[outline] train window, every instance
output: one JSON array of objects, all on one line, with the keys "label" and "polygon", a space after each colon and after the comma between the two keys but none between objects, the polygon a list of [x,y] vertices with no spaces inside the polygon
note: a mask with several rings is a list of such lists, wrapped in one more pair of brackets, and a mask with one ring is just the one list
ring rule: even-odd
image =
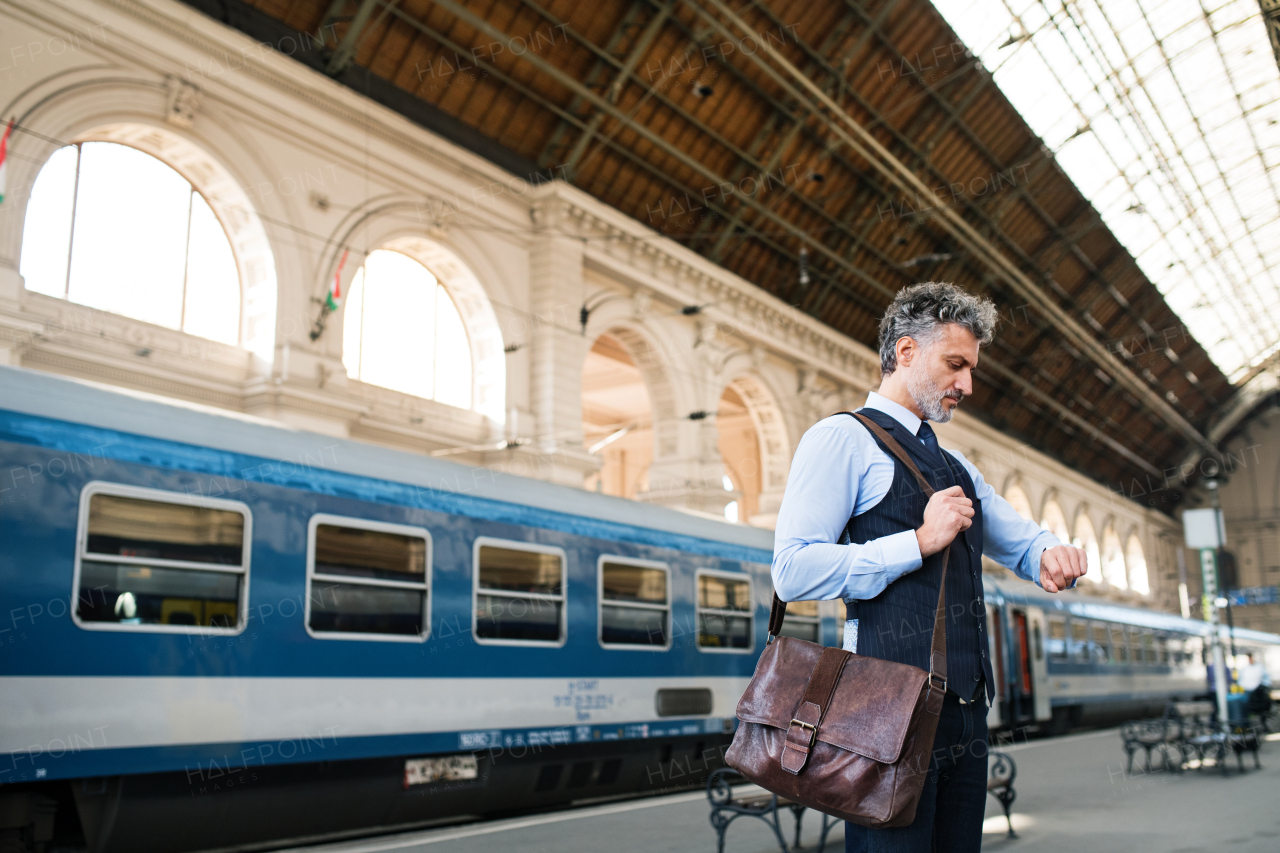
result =
[{"label": "train window", "polygon": [[482,643],[560,645],[565,641],[565,554],[560,548],[480,537],[474,545],[475,580],[474,584],[473,629],[477,641]]},{"label": "train window", "polygon": [[248,508],[241,503],[97,482],[88,484],[82,492],[76,562],[76,622],[82,627],[230,634],[243,628],[252,522]]},{"label": "train window", "polygon": [[1090,650],[1091,661],[1097,663],[1106,663],[1111,659],[1109,634],[1107,625],[1100,623],[1091,623],[1092,639]]},{"label": "train window", "polygon": [[1069,652],[1071,659],[1083,662],[1089,662],[1088,625],[1084,620],[1072,619],[1070,624],[1071,636],[1069,643]]},{"label": "train window", "polygon": [[599,641],[603,646],[624,648],[667,649],[670,644],[670,570],[667,564],[605,556],[599,559]]},{"label": "train window", "polygon": [[1048,622],[1048,638],[1046,644],[1047,650],[1050,660],[1067,660],[1067,628],[1065,620],[1059,617],[1049,617]]},{"label": "train window", "polygon": [[1112,647],[1114,659],[1119,663],[1128,663],[1130,660],[1129,647],[1124,626],[1116,624],[1111,625],[1112,639]]},{"label": "train window", "polygon": [[429,633],[429,574],[431,543],[429,534],[421,528],[320,514],[309,522],[306,626],[312,636],[334,639],[383,639],[420,640]]},{"label": "train window", "polygon": [[701,572],[697,574],[698,647],[705,651],[749,651],[753,645],[751,588],[749,576],[740,574]]},{"label": "train window", "polygon": [[1143,627],[1141,636],[1142,652],[1142,661],[1148,665],[1157,664],[1157,659],[1154,635],[1152,629]]},{"label": "train window", "polygon": [[788,603],[786,615],[780,632],[780,636],[789,636],[820,644],[821,625],[817,601],[798,601]]},{"label": "train window", "polygon": [[1206,657],[1207,650],[1201,637],[1184,637],[1182,647],[1182,651],[1180,658],[1181,662],[1185,664],[1193,664],[1198,662],[1207,664]]}]

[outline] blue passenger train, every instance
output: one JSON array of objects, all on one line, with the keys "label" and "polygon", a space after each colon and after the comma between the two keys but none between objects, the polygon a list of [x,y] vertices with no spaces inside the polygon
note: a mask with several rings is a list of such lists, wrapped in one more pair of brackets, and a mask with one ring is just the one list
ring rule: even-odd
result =
[{"label": "blue passenger train", "polygon": [[[245,849],[668,790],[689,784],[720,763],[734,728],[734,708],[766,639],[771,532],[298,430],[260,419],[16,368],[0,367],[0,812],[22,816],[1,832],[37,851],[52,838],[81,838],[89,851]],[[1202,624],[985,579],[1001,699],[990,712],[995,725],[1065,727],[1203,690]],[[804,602],[791,608],[785,632],[829,643],[840,641],[835,607]],[[1273,646],[1280,637],[1238,631],[1254,647]]]}]

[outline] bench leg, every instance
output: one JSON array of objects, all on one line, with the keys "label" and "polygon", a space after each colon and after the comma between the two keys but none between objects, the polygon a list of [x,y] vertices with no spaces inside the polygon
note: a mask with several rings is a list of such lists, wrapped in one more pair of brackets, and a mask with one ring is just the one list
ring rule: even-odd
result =
[{"label": "bench leg", "polygon": [[1013,839],[1018,837],[1012,825],[1011,816],[1011,809],[1016,797],[1016,792],[1011,788],[1007,788],[996,794],[1002,806],[1006,819],[1008,827],[1008,838]]},{"label": "bench leg", "polygon": [[725,834],[728,826],[736,815],[727,818],[722,815],[719,810],[713,809],[709,817],[711,823],[717,834],[717,853],[724,853]]},{"label": "bench leg", "polygon": [[827,840],[830,829],[834,827],[839,820],[829,815],[823,814],[823,821],[821,835],[815,853],[824,853]]},{"label": "bench leg", "polygon": [[772,814],[772,820],[762,814],[761,818],[770,825],[780,846],[781,853],[790,853],[780,827],[780,817],[777,809],[776,804]]},{"label": "bench leg", "polygon": [[794,843],[793,850],[798,851],[801,849],[801,840],[802,820],[806,807],[793,803],[790,807],[793,813],[795,826]]}]

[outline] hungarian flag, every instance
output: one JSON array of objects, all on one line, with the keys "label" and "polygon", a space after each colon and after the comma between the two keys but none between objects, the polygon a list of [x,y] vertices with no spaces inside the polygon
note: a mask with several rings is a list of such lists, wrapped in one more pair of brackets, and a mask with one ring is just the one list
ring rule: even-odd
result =
[{"label": "hungarian flag", "polygon": [[0,203],[3,203],[5,196],[7,165],[7,143],[15,121],[11,119],[6,127],[2,136],[0,136]]},{"label": "hungarian flag", "polygon": [[[325,308],[330,312],[335,312],[338,310],[341,300],[340,282],[343,269],[347,260],[349,254],[349,250],[345,250],[343,254],[334,275],[333,280],[325,301]],[[0,146],[0,157],[4,149]]]}]

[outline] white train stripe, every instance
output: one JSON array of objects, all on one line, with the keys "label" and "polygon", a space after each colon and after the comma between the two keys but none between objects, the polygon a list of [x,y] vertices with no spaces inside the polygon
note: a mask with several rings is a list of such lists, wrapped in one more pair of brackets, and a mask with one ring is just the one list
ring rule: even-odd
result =
[{"label": "white train stripe", "polygon": [[709,688],[714,696],[711,717],[733,717],[737,702],[749,681],[746,677],[432,679],[374,678],[50,677],[0,677],[0,753],[19,752],[79,733],[96,748],[110,748],[411,734],[483,730],[567,727],[656,720],[655,693],[660,688]]},{"label": "white train stripe", "polygon": [[1204,679],[1163,674],[1082,674],[1060,675],[1050,673],[1048,677],[1049,697],[1054,698],[1066,697],[1070,698],[1128,694],[1160,696],[1178,693],[1191,693],[1202,692],[1207,689]]}]

